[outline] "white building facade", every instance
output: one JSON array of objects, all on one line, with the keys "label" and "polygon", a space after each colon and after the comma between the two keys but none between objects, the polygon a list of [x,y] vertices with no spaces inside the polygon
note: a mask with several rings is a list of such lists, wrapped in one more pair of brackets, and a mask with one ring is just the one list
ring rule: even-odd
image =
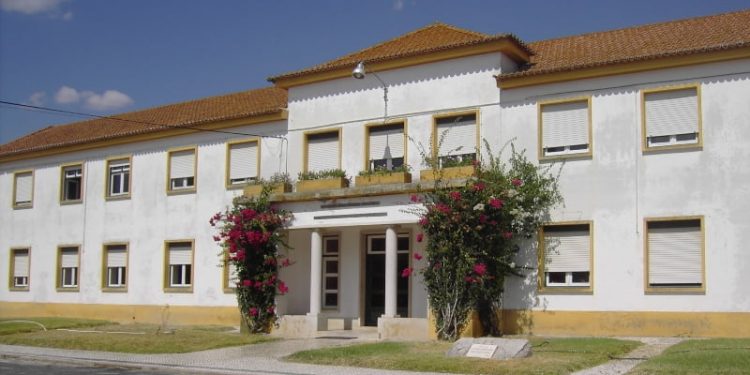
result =
[{"label": "white building facade", "polygon": [[[121,134],[102,140],[48,144],[32,136],[0,147],[0,219],[0,258],[9,260],[0,276],[0,316],[67,315],[125,321],[238,324],[234,292],[207,219],[229,206],[247,179],[339,168],[353,179],[350,185],[282,193],[272,198],[295,216],[287,234],[295,264],[281,272],[291,292],[279,297],[280,335],[312,336],[326,330],[377,327],[383,338],[427,338],[430,334],[426,292],[419,275],[401,278],[402,268],[423,266],[412,254],[424,251],[416,216],[409,213],[410,195],[431,182],[423,157],[440,133],[448,128],[446,142],[464,158],[482,159],[481,144],[486,140],[496,153],[509,141],[541,165],[560,167],[559,182],[564,204],[555,208],[537,240],[524,245],[515,263],[532,269],[526,277],[505,280],[503,331],[536,334],[750,336],[750,259],[741,245],[750,241],[748,149],[742,140],[750,135],[750,36],[730,30],[686,53],[635,47],[630,56],[596,61],[597,50],[583,55],[591,64],[577,65],[573,58],[565,70],[549,55],[550,46],[564,39],[525,44],[511,35],[488,36],[437,24],[317,67],[272,78],[277,90],[287,92],[274,111],[217,120],[210,118],[177,134],[171,128],[137,136]],[[411,165],[411,179],[374,184],[352,177],[386,163]],[[711,26],[750,18],[748,11],[703,18]],[[423,49],[409,47],[414,40],[431,41],[436,34],[453,41]],[[617,31],[582,36],[595,49],[600,38],[618,38]],[[667,37],[646,27],[629,29],[657,42]],[[358,61],[364,61],[365,79],[350,77]],[[690,27],[692,19],[660,25],[665,28]],[[389,47],[403,47],[395,56],[382,52]],[[653,54],[641,62],[634,53]],[[544,244],[559,243],[554,252]]]}]

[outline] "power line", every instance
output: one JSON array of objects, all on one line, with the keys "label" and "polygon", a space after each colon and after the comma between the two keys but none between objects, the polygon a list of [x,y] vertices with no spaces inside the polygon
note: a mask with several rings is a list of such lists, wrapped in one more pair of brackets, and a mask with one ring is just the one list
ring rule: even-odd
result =
[{"label": "power line", "polygon": [[0,104],[6,105],[20,109],[43,111],[67,115],[72,115],[82,117],[87,117],[99,119],[104,119],[118,121],[138,124],[155,126],[173,129],[188,129],[203,132],[208,132],[246,136],[253,136],[263,138],[268,138],[287,139],[283,136],[273,135],[266,135],[211,129],[205,129],[193,126],[160,124],[152,122],[126,119],[120,118],[113,116],[102,116],[89,113],[79,112],[31,105],[0,100]]}]

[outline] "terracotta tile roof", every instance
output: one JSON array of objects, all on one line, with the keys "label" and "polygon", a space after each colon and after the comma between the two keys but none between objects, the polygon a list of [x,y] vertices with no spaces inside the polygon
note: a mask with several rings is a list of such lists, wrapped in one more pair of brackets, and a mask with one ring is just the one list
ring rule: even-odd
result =
[{"label": "terracotta tile roof", "polygon": [[26,153],[135,135],[160,132],[176,127],[189,127],[219,121],[278,113],[287,106],[287,91],[273,87],[253,90],[174,104],[116,115],[106,118],[89,120],[63,125],[48,127],[0,146],[0,157]]},{"label": "terracotta tile roof", "polygon": [[329,71],[345,67],[353,67],[360,61],[371,63],[427,54],[459,47],[482,44],[499,40],[507,39],[518,45],[522,49],[528,52],[526,46],[512,34],[506,34],[490,35],[467,30],[441,23],[434,23],[427,26],[392,39],[341,57],[312,67],[271,77],[267,79],[272,82],[282,79]]},{"label": "terracotta tile roof", "polygon": [[578,35],[529,43],[528,45],[534,53],[529,64],[522,71],[501,75],[499,79],[567,71],[627,62],[631,62],[730,49],[750,46],[750,9],[736,12],[640,26],[616,30]]}]

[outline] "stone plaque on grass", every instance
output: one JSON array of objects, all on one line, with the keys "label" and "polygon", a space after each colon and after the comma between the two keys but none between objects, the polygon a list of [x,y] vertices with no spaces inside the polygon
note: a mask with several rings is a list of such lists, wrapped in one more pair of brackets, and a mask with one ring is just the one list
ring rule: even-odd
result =
[{"label": "stone plaque on grass", "polygon": [[531,346],[527,340],[523,339],[516,339],[494,338],[487,337],[483,338],[463,338],[455,342],[452,348],[445,355],[449,357],[470,357],[500,360],[515,358],[527,357],[531,355]]}]

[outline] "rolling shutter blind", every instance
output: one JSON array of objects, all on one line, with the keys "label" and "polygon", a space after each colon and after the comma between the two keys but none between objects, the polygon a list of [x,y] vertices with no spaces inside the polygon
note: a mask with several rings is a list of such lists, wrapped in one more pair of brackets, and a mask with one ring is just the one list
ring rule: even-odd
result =
[{"label": "rolling shutter blind", "polygon": [[370,160],[386,159],[386,147],[389,147],[391,158],[400,158],[404,156],[404,142],[403,126],[399,126],[398,128],[392,127],[386,127],[386,129],[371,129],[369,142],[369,156]]},{"label": "rolling shutter blind", "polygon": [[654,228],[649,228],[648,232],[649,284],[702,284],[702,249],[701,230],[699,225],[687,227],[683,226]]},{"label": "rolling shutter blind", "polygon": [[62,250],[61,263],[62,268],[78,268],[78,250]]},{"label": "rolling shutter blind", "polygon": [[194,177],[194,169],[195,155],[194,150],[182,151],[174,152],[170,154],[170,161],[171,165],[170,170],[170,179],[189,177]]},{"label": "rolling shutter blind", "polygon": [[192,252],[192,248],[190,243],[173,243],[169,245],[169,265],[180,265],[191,264]]},{"label": "rolling shutter blind", "polygon": [[318,135],[313,135],[308,138],[308,171],[312,172],[339,168],[338,159],[339,161],[338,146],[339,142],[338,137],[338,132],[335,132]]},{"label": "rolling shutter blind", "polygon": [[[110,162],[109,164],[110,170],[111,168],[124,167],[129,167],[129,160],[125,159],[121,160],[118,160]],[[129,170],[129,168],[124,168],[124,170]]]},{"label": "rolling shutter blind", "polygon": [[659,136],[694,133],[698,133],[698,102],[696,88],[689,89],[651,93],[645,94],[645,109],[646,129],[648,137]]},{"label": "rolling shutter blind", "polygon": [[29,261],[28,250],[16,250],[14,254],[13,277],[27,277],[28,273]]},{"label": "rolling shutter blind", "polygon": [[[476,116],[473,115],[469,116],[461,116],[454,118],[442,119],[438,122],[436,135],[438,143],[442,136],[444,141],[439,146],[439,156],[456,155],[475,153],[477,145],[477,138]],[[445,138],[442,134],[447,131]]]},{"label": "rolling shutter blind", "polygon": [[248,178],[257,176],[257,150],[258,152],[257,142],[247,142],[249,143],[235,144],[230,146],[230,179]]},{"label": "rolling shutter blind", "polygon": [[126,251],[125,246],[109,246],[107,254],[107,267],[126,267]]},{"label": "rolling shutter blind", "polygon": [[545,229],[544,233],[545,249],[545,261],[544,268],[546,272],[584,272],[589,271],[590,261],[590,239],[588,231],[558,231]]},{"label": "rolling shutter blind", "polygon": [[542,118],[543,148],[567,146],[585,144],[589,143],[588,127],[589,121],[588,102],[572,102],[570,103],[551,104],[542,106]]},{"label": "rolling shutter blind", "polygon": [[16,192],[15,201],[16,203],[31,202],[32,198],[32,173],[24,173],[16,175]]}]

